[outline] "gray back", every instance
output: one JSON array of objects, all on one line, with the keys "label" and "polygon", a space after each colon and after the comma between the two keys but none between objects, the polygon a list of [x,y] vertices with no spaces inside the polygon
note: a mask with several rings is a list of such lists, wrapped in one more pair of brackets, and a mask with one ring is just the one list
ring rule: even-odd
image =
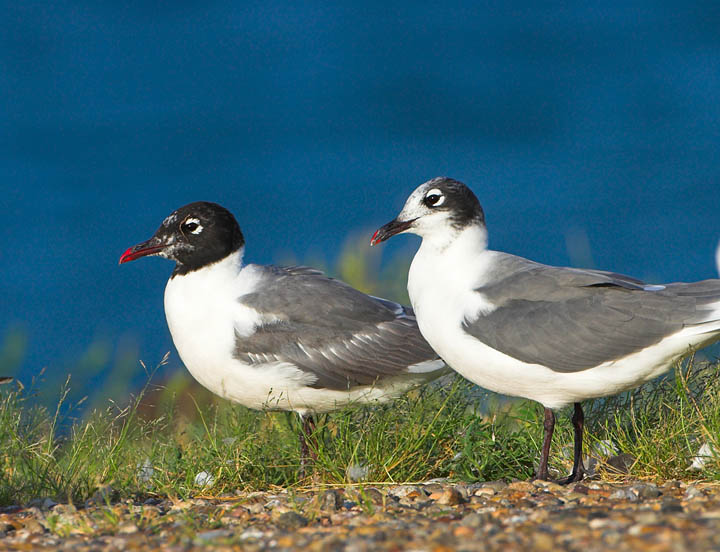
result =
[{"label": "gray back", "polygon": [[608,272],[546,266],[507,254],[499,254],[494,281],[476,290],[498,307],[492,312],[464,323],[464,330],[489,346],[524,362],[540,364],[557,371],[568,372],[588,369],[607,361],[616,360],[656,343],[686,326],[701,323],[709,313],[702,306],[720,300],[720,280],[652,286],[630,277]]}]

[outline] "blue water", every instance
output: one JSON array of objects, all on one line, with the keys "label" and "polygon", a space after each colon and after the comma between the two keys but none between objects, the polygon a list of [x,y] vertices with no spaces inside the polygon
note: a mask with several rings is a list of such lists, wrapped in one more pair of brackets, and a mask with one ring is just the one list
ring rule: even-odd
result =
[{"label": "blue water", "polygon": [[[182,204],[203,199],[218,201],[236,213],[248,241],[247,259],[264,263],[321,252],[332,261],[351,232],[370,233],[395,215],[412,188],[433,176],[448,175],[469,183],[485,207],[493,247],[552,264],[594,266],[658,281],[715,278],[714,250],[720,235],[720,6],[701,2],[615,2],[540,9],[532,2],[494,5],[474,2],[425,3],[341,2],[329,7],[291,2],[177,2],[63,2],[3,2],[0,23],[0,199],[0,300],[3,306],[0,334],[21,326],[30,338],[22,369],[23,378],[46,366],[58,371],[100,337],[118,347],[135,341],[140,358],[153,365],[171,346],[163,315],[162,294],[171,263],[157,258],[117,267],[118,256],[129,246],[150,236],[165,215]],[[387,245],[385,253],[412,252],[418,240],[400,236]]]}]

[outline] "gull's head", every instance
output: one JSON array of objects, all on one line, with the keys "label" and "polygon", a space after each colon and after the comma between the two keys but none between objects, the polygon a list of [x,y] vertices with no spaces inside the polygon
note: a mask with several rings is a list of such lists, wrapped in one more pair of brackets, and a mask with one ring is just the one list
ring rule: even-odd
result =
[{"label": "gull's head", "polygon": [[477,198],[471,190],[461,182],[445,177],[438,177],[424,183],[412,192],[398,216],[376,231],[371,241],[371,246],[384,241],[396,234],[407,232],[416,234],[424,238],[441,237],[449,239],[469,227],[485,228],[484,212]]},{"label": "gull's head", "polygon": [[194,202],[178,209],[165,218],[160,226],[151,238],[128,249],[119,260],[120,264],[146,256],[161,256],[175,261],[180,272],[186,272],[198,269],[223,259],[244,246],[244,238],[237,222],[232,214],[225,208],[215,203],[205,202]]}]

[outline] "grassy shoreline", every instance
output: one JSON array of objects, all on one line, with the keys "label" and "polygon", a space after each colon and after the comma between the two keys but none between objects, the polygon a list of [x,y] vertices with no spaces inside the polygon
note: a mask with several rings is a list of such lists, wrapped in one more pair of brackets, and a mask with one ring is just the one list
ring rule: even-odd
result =
[{"label": "grassy shoreline", "polygon": [[[33,499],[49,497],[58,502],[83,503],[100,489],[111,487],[113,498],[172,497],[183,499],[204,494],[216,495],[281,487],[299,489],[311,487],[415,482],[438,478],[462,481],[530,478],[539,453],[542,426],[540,405],[525,401],[506,401],[480,390],[458,376],[411,392],[396,402],[370,407],[352,407],[320,417],[318,461],[305,478],[300,478],[296,415],[278,412],[257,412],[194,392],[188,396],[171,385],[158,389],[149,378],[145,388],[125,406],[112,403],[79,419],[72,419],[73,407],[66,404],[67,386],[61,392],[54,411],[35,405],[31,393],[14,382],[0,390],[0,505],[24,504]],[[720,434],[720,365],[688,361],[660,380],[623,395],[586,404],[588,430],[585,443],[602,478],[685,479],[720,480],[720,464],[712,454]],[[551,466],[559,477],[570,470],[572,437],[568,411],[559,414]],[[703,444],[709,455],[701,472],[688,469]],[[620,473],[606,463],[608,458],[621,456],[628,473]]]}]

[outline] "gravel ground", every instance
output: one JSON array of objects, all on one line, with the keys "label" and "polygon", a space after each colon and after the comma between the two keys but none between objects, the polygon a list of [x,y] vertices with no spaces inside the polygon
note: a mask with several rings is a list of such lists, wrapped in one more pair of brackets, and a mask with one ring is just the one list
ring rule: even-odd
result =
[{"label": "gravel ground", "polygon": [[36,550],[41,549],[89,551],[149,549],[182,550],[205,548],[216,550],[309,550],[326,551],[405,550],[441,552],[455,550],[576,550],[586,552],[596,550],[720,550],[720,485],[671,481],[660,486],[645,482],[604,483],[591,481],[565,487],[543,482],[494,482],[455,484],[438,481],[415,485],[335,489],[304,492],[254,492],[214,498],[196,498],[188,501],[149,499],[143,502],[111,502],[112,490],[105,488],[81,508],[41,498],[26,506],[0,507],[0,550]]}]

